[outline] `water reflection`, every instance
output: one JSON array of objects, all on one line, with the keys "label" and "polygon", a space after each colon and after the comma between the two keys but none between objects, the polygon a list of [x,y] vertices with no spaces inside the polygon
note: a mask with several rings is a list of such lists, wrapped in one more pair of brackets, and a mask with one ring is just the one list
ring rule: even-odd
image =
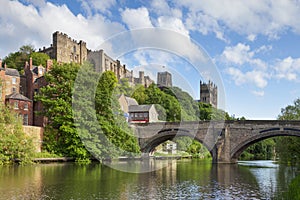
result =
[{"label": "water reflection", "polygon": [[[230,199],[269,199],[277,192],[285,187],[292,177],[295,176],[295,171],[272,163],[267,166],[263,161],[258,163],[258,166],[251,162],[232,165],[212,165],[209,161],[205,162],[196,160],[167,161],[159,161],[150,161],[149,165],[158,165],[168,166],[159,170],[146,173],[127,173],[115,170],[103,165],[98,164],[84,165],[84,166],[73,164],[52,164],[12,167],[0,167],[0,199]],[[143,163],[138,162],[134,162],[129,165],[134,168],[139,168],[143,167]]]}]

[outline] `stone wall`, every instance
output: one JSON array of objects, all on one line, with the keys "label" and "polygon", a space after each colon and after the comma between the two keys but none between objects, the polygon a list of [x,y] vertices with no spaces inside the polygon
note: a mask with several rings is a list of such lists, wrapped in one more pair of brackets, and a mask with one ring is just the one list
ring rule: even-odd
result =
[{"label": "stone wall", "polygon": [[33,142],[35,147],[36,152],[41,152],[42,148],[43,135],[44,129],[42,127],[30,126],[23,126],[23,131],[24,131],[26,135],[28,135],[33,138]]}]

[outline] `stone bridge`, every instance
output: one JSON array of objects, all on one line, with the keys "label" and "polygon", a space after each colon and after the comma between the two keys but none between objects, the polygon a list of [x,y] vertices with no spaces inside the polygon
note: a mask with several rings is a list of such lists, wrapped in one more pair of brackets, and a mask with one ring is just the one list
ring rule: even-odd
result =
[{"label": "stone bridge", "polygon": [[236,163],[238,158],[246,148],[255,143],[265,139],[277,136],[295,136],[300,137],[300,121],[261,120],[243,120],[239,121],[208,121],[186,122],[162,122],[158,123],[136,124],[134,126],[136,136],[139,138],[139,145],[144,156],[149,156],[156,146],[168,140],[172,140],[176,137],[187,136],[196,140],[203,144],[209,151],[212,157],[213,163]]}]

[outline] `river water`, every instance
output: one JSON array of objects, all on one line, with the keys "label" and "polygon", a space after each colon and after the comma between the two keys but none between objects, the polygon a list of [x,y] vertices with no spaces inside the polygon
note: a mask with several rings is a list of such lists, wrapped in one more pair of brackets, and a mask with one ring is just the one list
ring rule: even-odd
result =
[{"label": "river water", "polygon": [[[296,176],[296,170],[290,167],[281,166],[270,161],[253,161],[241,162],[238,164],[226,164],[212,165],[210,161],[192,160],[176,160],[170,161],[155,160],[154,162],[158,165],[162,164],[166,166],[158,170],[145,173],[129,173],[113,169],[105,165],[95,163],[88,165],[80,165],[72,163],[62,163],[40,164],[25,166],[6,166],[0,167],[0,199],[81,199],[119,199],[121,200],[132,199],[136,200],[141,199],[147,200],[152,199],[260,199],[271,199],[279,193],[285,190],[292,178]],[[140,163],[134,162],[130,164],[136,168]]]}]

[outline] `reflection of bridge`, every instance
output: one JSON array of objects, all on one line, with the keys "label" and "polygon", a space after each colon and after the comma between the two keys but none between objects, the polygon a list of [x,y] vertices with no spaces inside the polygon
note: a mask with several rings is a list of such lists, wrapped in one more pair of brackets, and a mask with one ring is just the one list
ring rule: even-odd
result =
[{"label": "reflection of bridge", "polygon": [[203,144],[210,152],[213,160],[213,162],[235,163],[240,155],[246,148],[255,143],[268,138],[278,136],[296,136],[300,137],[300,121],[290,121],[268,120],[244,120],[240,121],[210,121],[188,122],[172,122],[160,123],[138,124],[135,127],[135,132],[138,138],[142,153],[148,155],[153,151],[155,147],[164,142],[180,136],[186,136],[191,137]]}]

